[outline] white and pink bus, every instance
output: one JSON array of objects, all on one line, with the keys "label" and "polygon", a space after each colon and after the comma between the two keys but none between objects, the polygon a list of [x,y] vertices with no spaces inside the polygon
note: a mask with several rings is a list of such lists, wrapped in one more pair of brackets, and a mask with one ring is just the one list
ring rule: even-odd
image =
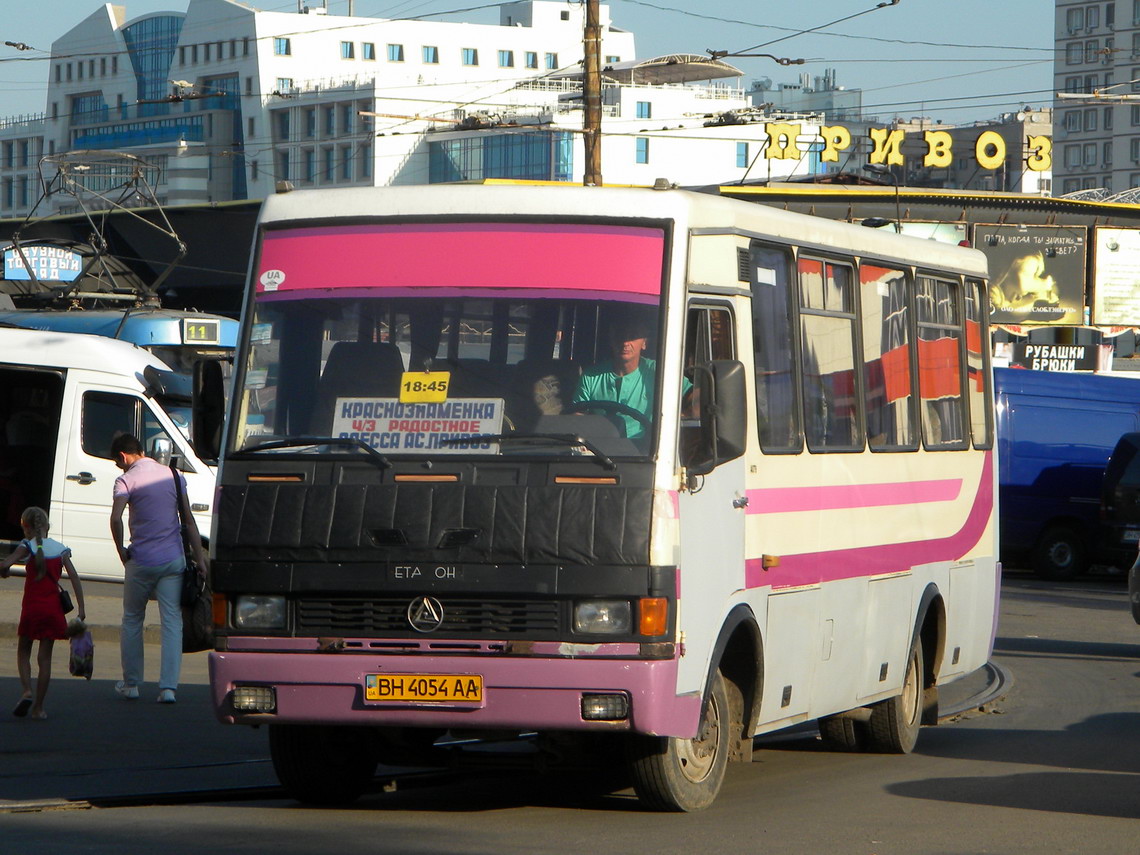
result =
[{"label": "white and pink bus", "polygon": [[991,374],[987,354],[985,259],[978,251],[674,189],[545,186],[419,186],[291,192],[268,199],[260,216],[221,464],[212,546],[217,648],[210,658],[213,701],[222,722],[269,726],[273,763],[283,786],[304,802],[346,802],[366,790],[378,765],[461,763],[477,740],[528,736],[518,757],[553,767],[598,761],[623,764],[642,802],[661,810],[699,810],[716,798],[729,761],[750,761],[754,736],[812,720],[835,750],[910,751],[922,725],[937,722],[938,687],[983,666],[992,650],[998,588]]}]

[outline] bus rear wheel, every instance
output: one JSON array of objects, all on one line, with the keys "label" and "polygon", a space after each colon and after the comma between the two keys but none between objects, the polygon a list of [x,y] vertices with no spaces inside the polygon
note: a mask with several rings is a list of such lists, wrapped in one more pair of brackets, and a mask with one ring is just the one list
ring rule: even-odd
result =
[{"label": "bus rear wheel", "polygon": [[713,679],[697,736],[691,739],[641,736],[631,737],[629,763],[635,791],[642,803],[656,811],[694,811],[708,807],[715,799],[722,785],[727,764],[730,736],[729,701],[724,678],[718,669]]},{"label": "bus rear wheel", "polygon": [[363,728],[314,725],[270,725],[269,738],[271,758],[278,780],[291,797],[303,803],[326,806],[349,804],[362,795],[374,777],[377,764],[375,743],[372,734]]},{"label": "bus rear wheel", "polygon": [[916,743],[921,726],[923,705],[924,660],[921,642],[916,638],[911,650],[901,693],[894,697],[874,704],[871,708],[871,714],[867,729],[869,749],[875,752],[905,754],[912,751]]}]

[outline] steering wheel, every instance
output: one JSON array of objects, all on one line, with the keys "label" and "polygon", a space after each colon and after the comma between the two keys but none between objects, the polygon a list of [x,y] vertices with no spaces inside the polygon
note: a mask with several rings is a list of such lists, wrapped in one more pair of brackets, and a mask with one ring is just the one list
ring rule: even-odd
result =
[{"label": "steering wheel", "polygon": [[[625,404],[606,400],[587,400],[572,403],[564,408],[564,412],[570,413],[581,412],[587,412],[591,410],[600,410],[607,415],[624,415],[632,418],[639,423],[645,433],[650,432],[652,427],[651,419],[641,412]],[[622,427],[624,435],[625,422],[620,419],[614,419]]]}]

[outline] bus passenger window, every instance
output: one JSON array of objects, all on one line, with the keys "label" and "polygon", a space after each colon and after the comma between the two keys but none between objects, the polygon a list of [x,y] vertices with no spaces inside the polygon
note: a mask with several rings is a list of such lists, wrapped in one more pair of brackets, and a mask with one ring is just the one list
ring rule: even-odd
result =
[{"label": "bus passenger window", "polygon": [[907,277],[902,271],[864,263],[859,269],[863,332],[863,374],[868,443],[873,450],[913,450],[917,445],[911,361],[910,321],[907,294]]},{"label": "bus passenger window", "polygon": [[966,291],[966,350],[967,390],[973,446],[977,448],[990,448],[993,443],[993,427],[990,408],[987,408],[989,375],[987,371],[987,348],[982,345],[988,341],[986,293],[983,284],[977,280],[968,280]]},{"label": "bus passenger window", "polygon": [[862,446],[858,418],[859,403],[856,397],[854,351],[854,333],[855,315],[851,267],[803,257],[799,259],[801,356],[805,434],[809,449],[815,451],[855,450]]},{"label": "bus passenger window", "polygon": [[918,327],[919,389],[921,404],[923,439],[927,448],[951,449],[965,447],[966,442],[961,351],[963,341],[962,314],[959,302],[960,283],[920,275],[916,282],[916,303]]},{"label": "bus passenger window", "polygon": [[763,452],[799,452],[803,444],[796,387],[794,322],[792,306],[795,295],[792,260],[788,249],[765,246],[754,242],[750,250],[750,269],[757,417],[760,444]]}]

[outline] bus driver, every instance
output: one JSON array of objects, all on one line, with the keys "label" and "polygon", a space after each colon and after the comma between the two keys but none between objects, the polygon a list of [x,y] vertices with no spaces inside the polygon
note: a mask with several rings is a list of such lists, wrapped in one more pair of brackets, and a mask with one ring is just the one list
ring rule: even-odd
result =
[{"label": "bus driver", "polygon": [[[636,316],[626,316],[614,321],[610,328],[609,337],[612,359],[595,365],[584,372],[574,398],[574,403],[594,401],[609,401],[624,405],[646,416],[646,420],[642,421],[624,413],[616,414],[625,427],[625,436],[630,439],[644,438],[648,421],[653,410],[656,382],[656,360],[644,356],[650,327],[646,319]],[[685,377],[682,392],[686,396],[691,388],[690,381]]]}]

